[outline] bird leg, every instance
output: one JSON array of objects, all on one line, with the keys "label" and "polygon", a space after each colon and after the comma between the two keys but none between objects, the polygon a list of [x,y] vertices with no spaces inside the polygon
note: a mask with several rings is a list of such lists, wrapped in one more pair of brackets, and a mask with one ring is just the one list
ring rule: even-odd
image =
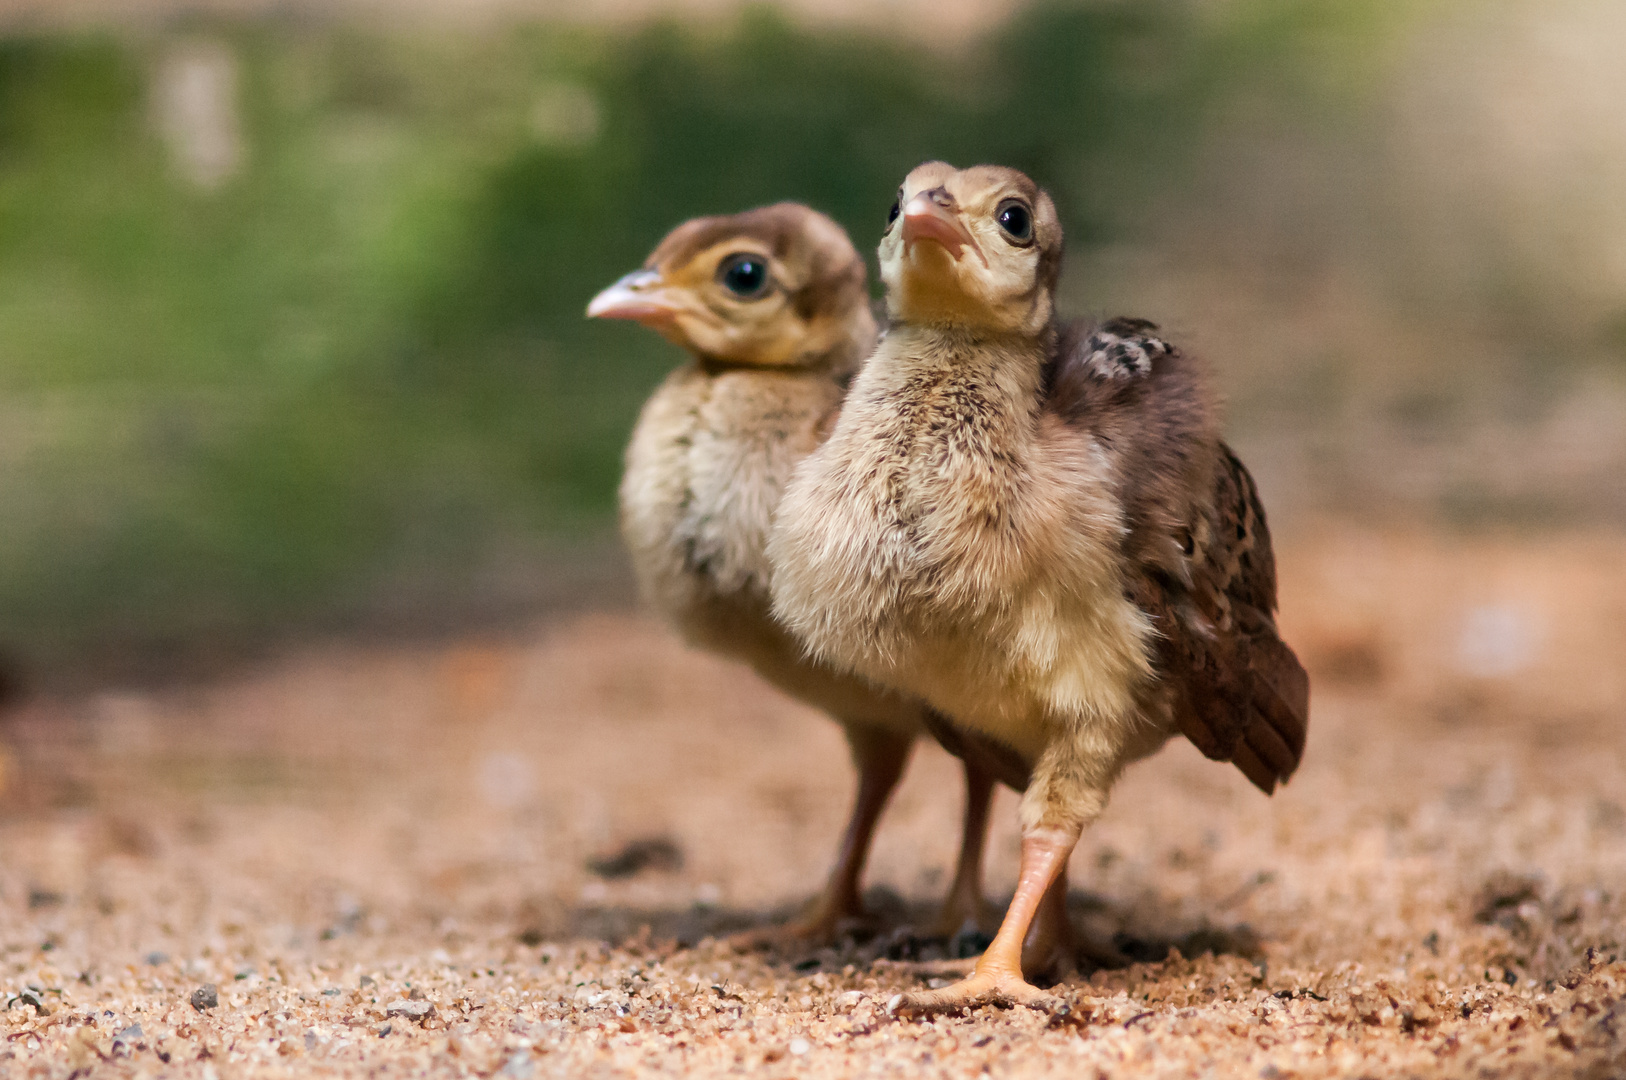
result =
[{"label": "bird leg", "polygon": [[736,948],[753,949],[781,943],[834,940],[844,921],[862,917],[864,912],[858,886],[880,815],[901,777],[913,744],[912,738],[877,729],[853,725],[845,728],[859,778],[854,804],[836,862],[822,891],[805,914],[787,925],[765,931],[749,931],[729,939]]},{"label": "bird leg", "polygon": [[1067,886],[1064,866],[1063,873],[1045,894],[1024,942],[1022,960],[1024,971],[1051,981],[1059,981],[1077,973],[1081,962],[1091,969],[1125,967],[1132,961],[1113,943],[1111,937],[1085,930],[1081,933],[1071,920],[1066,906]]},{"label": "bird leg", "polygon": [[1075,935],[1066,907],[1067,881],[1065,861],[1056,878],[1045,892],[1024,938],[1021,957],[1022,971],[1053,980],[1059,980],[1075,973],[1077,968]]},{"label": "bird leg", "polygon": [[964,767],[966,794],[961,845],[955,875],[934,928],[934,936],[952,938],[967,927],[982,929],[987,911],[982,892],[982,868],[988,821],[993,794],[994,778],[975,764],[965,760]]},{"label": "bird leg", "polygon": [[1032,827],[1024,830],[1018,886],[996,937],[968,978],[943,989],[906,994],[892,1009],[895,1014],[916,1015],[955,1011],[990,1004],[1005,1007],[1019,1004],[1039,1009],[1059,1008],[1060,1002],[1023,979],[1022,966],[1023,945],[1037,912],[1052,884],[1060,878],[1081,832],[1081,824],[1070,827]]}]

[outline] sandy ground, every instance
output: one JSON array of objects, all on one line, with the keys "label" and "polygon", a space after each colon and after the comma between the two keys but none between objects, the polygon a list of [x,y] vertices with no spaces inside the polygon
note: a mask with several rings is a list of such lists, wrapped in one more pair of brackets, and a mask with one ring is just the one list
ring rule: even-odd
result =
[{"label": "sandy ground", "polygon": [[[887,999],[933,978],[946,947],[910,933],[930,915],[952,860],[960,796],[953,762],[923,746],[883,825],[873,860],[875,926],[832,948],[739,956],[719,942],[728,931],[780,919],[817,888],[843,817],[851,781],[836,728],[733,668],[687,651],[650,620],[627,614],[577,615],[520,638],[413,648],[325,646],[214,684],[28,702],[0,725],[0,1077],[372,1075],[625,1076],[645,1074],[1195,1076],[1623,1076],[1626,1065],[1626,539],[1595,537],[1462,541],[1325,528],[1283,544],[1284,622],[1317,679],[1309,757],[1294,783],[1272,800],[1182,743],[1132,771],[1072,862],[1074,916],[1141,962],[1064,981],[1067,1016],[992,1010],[929,1022],[889,1021]],[[1014,797],[1001,794],[990,855],[989,896],[1008,897],[1015,871]],[[606,880],[588,865],[639,840],[669,840],[644,871]]]}]

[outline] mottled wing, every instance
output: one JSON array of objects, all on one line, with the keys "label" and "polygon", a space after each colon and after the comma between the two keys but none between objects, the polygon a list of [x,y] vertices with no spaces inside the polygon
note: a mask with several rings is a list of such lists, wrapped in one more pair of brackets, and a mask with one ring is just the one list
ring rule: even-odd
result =
[{"label": "mottled wing", "polygon": [[1254,481],[1233,452],[1219,440],[1216,413],[1201,364],[1157,336],[1155,323],[1122,317],[1098,324],[1079,322],[1064,326],[1046,382],[1050,406],[1093,440],[1110,458],[1127,527],[1124,547],[1130,594],[1159,628],[1157,667],[1172,695],[1175,717],[1183,733],[1210,758],[1231,761],[1266,793],[1293,774],[1303,752],[1308,720],[1308,677],[1291,650],[1275,629],[1276,575],[1269,533]]},{"label": "mottled wing", "polygon": [[1182,731],[1209,758],[1231,761],[1266,794],[1293,774],[1303,755],[1309,718],[1309,678],[1293,652],[1280,638],[1274,620],[1276,601],[1275,565],[1266,519],[1252,477],[1230,448],[1222,444],[1216,465],[1212,511],[1197,518],[1185,543],[1189,553],[1187,581],[1177,581],[1157,572],[1148,573],[1135,584],[1136,599],[1155,617],[1160,633],[1160,667],[1173,692],[1174,713]]}]

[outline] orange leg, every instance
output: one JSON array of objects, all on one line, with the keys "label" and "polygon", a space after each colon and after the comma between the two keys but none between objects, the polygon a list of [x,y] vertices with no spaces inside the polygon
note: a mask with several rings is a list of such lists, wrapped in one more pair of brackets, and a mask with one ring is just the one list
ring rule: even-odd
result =
[{"label": "orange leg", "polygon": [[980,928],[984,925],[985,909],[982,892],[982,867],[994,782],[993,777],[970,762],[963,762],[966,788],[966,795],[961,846],[954,878],[935,927],[936,936],[951,937],[970,924]]},{"label": "orange leg", "polygon": [[1061,979],[1076,972],[1076,939],[1066,906],[1067,885],[1066,864],[1064,860],[1061,870],[1044,894],[1023,942],[1021,961],[1023,971],[1052,979]]},{"label": "orange leg", "polygon": [[819,941],[835,939],[843,921],[863,916],[859,885],[880,814],[901,777],[913,744],[913,738],[871,728],[848,727],[846,731],[859,777],[855,801],[836,862],[821,894],[803,916],[783,927],[765,932],[748,932],[731,939],[736,947],[747,948],[761,947],[780,941]]},{"label": "orange leg", "polygon": [[1036,914],[1051,886],[1063,873],[1081,829],[1034,828],[1024,833],[1018,886],[997,935],[968,978],[944,989],[903,995],[894,1012],[912,1015],[954,1011],[989,1004],[1005,1007],[1019,1004],[1041,1009],[1057,1008],[1061,1002],[1024,980],[1022,970],[1023,945]]}]

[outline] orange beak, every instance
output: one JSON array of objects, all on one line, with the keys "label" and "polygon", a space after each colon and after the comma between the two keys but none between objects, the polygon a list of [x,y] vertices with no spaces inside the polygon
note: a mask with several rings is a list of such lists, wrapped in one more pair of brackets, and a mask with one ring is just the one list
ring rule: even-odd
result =
[{"label": "orange beak", "polygon": [[634,321],[644,325],[658,327],[670,324],[679,309],[665,287],[664,280],[658,272],[646,269],[629,273],[595,296],[587,307],[586,314],[589,318],[613,319]]},{"label": "orange beak", "polygon": [[932,192],[923,192],[913,197],[904,208],[902,214],[902,237],[906,248],[912,248],[917,241],[928,240],[938,243],[957,261],[967,247],[982,257],[980,248],[951,205],[945,205],[934,198]]}]

